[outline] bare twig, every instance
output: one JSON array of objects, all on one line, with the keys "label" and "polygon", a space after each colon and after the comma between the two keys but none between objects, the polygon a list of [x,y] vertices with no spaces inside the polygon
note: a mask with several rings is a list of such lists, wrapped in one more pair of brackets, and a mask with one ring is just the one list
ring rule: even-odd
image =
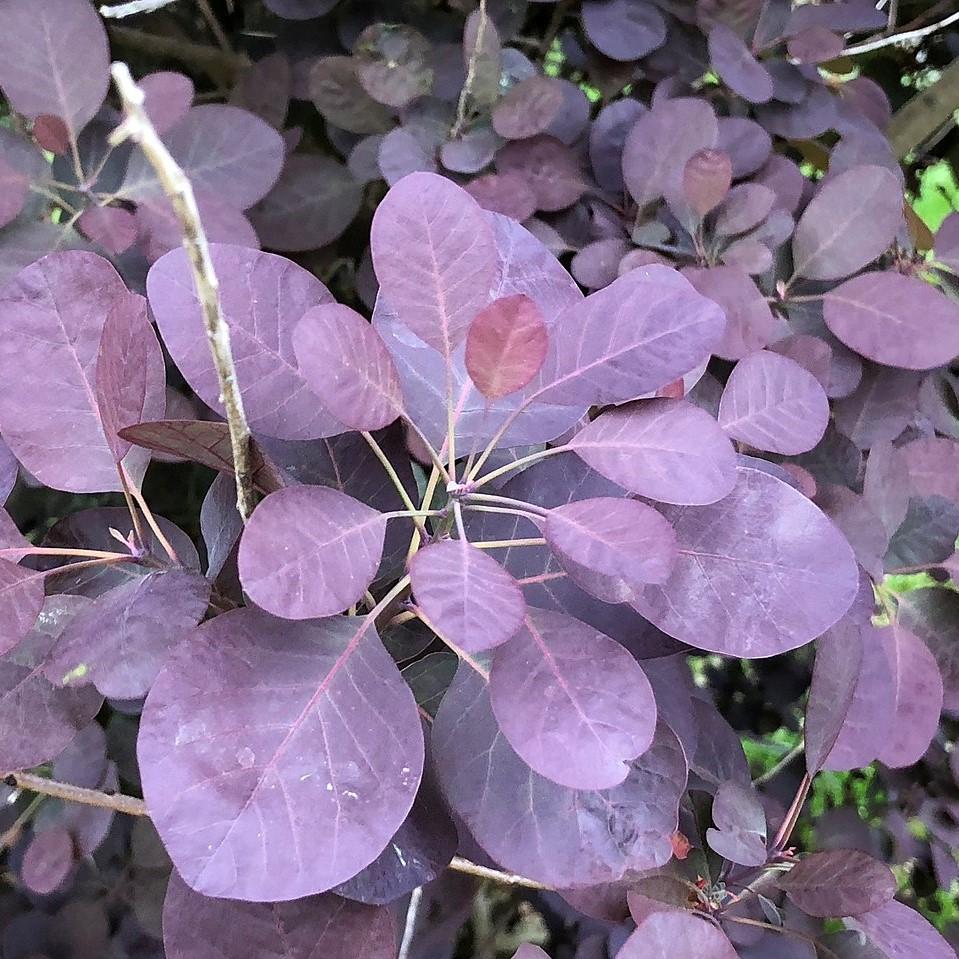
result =
[{"label": "bare twig", "polygon": [[[489,21],[486,0],[480,0],[479,15],[475,42],[468,62],[466,79],[458,100],[455,122],[450,132],[450,136],[453,140],[460,135],[467,121],[467,110],[476,78],[479,62],[483,55],[486,33]],[[452,456],[450,462],[452,470]]]},{"label": "bare twig", "polygon": [[417,918],[423,895],[423,888],[419,886],[413,890],[407,910],[403,935],[397,959],[408,959],[416,927]]},{"label": "bare twig", "polygon": [[203,17],[214,37],[219,47],[226,53],[232,54],[233,50],[229,40],[227,36],[209,4],[209,0],[197,0],[197,4]]},{"label": "bare twig", "polygon": [[799,744],[791,749],[785,754],[767,771],[751,781],[756,786],[764,785],[770,781],[804,752],[804,743],[800,742]]},{"label": "bare twig", "polygon": [[148,816],[147,807],[143,800],[117,793],[108,793],[79,787],[26,772],[15,772],[5,775],[4,782],[10,787],[36,793],[71,802],[94,806],[134,816]]},{"label": "bare twig", "polygon": [[143,13],[150,13],[172,4],[176,0],[132,0],[128,2],[113,6],[101,5],[99,11],[104,18],[113,19],[120,19]]},{"label": "bare twig", "polygon": [[502,884],[520,886],[535,889],[546,890],[548,887],[536,881],[520,875],[507,873],[477,864],[457,856],[450,863],[449,868],[459,872],[491,880]]},{"label": "bare twig", "polygon": [[942,20],[922,28],[889,35],[848,47],[843,50],[843,56],[858,55],[874,51],[888,46],[899,45],[915,41],[943,29],[959,21],[959,11]]},{"label": "bare twig", "polygon": [[221,311],[217,279],[191,184],[158,135],[144,109],[144,93],[134,82],[126,64],[115,62],[110,69],[123,105],[125,120],[109,138],[114,145],[129,138],[138,143],[147,159],[153,167],[183,229],[185,247],[191,264],[196,292],[200,303],[230,434],[237,489],[237,509],[245,522],[254,508],[250,437],[231,349],[229,329]]}]

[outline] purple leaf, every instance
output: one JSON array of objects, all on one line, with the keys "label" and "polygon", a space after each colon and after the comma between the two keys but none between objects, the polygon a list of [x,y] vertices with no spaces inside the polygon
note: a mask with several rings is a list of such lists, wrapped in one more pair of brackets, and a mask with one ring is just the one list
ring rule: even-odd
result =
[{"label": "purple leaf", "polygon": [[281,50],[260,58],[240,72],[229,98],[229,102],[254,114],[282,133],[284,128],[292,91],[293,76],[290,60]]},{"label": "purple leaf", "polygon": [[[234,466],[228,426],[224,423],[194,420],[166,420],[144,423],[121,430],[121,436],[142,447],[193,461],[216,471],[233,476]],[[260,492],[269,493],[288,485],[288,478],[266,455],[254,439],[251,443],[252,482]]]},{"label": "purple leaf", "polygon": [[548,135],[541,135],[524,140],[509,142],[497,155],[496,166],[499,174],[519,173],[523,176],[535,196],[536,209],[546,212],[555,212],[571,206],[586,192],[588,185],[581,171],[578,154],[560,140]]},{"label": "purple leaf", "polygon": [[[42,673],[59,634],[74,613],[87,602],[77,597],[54,596],[48,599],[36,625],[26,638],[0,660],[0,767],[7,769],[29,768],[53,759],[72,741],[76,734],[90,723],[102,706],[103,698],[91,685],[75,689],[58,689],[48,682]],[[23,717],[32,717],[26,725]],[[38,580],[42,574],[34,574]]]},{"label": "purple leaf", "polygon": [[519,171],[511,171],[499,174],[490,174],[476,178],[466,185],[465,189],[477,202],[486,211],[508,217],[519,222],[527,221],[537,211],[537,198],[527,178]]},{"label": "purple leaf", "polygon": [[[207,104],[195,107],[165,135],[164,140],[173,157],[181,166],[197,192],[215,196],[225,204],[238,210],[245,210],[265,196],[275,184],[283,166],[285,151],[281,136],[259,118],[237,107],[223,104]],[[119,193],[134,202],[157,197],[163,192],[152,166],[141,151],[134,151]]]},{"label": "purple leaf", "polygon": [[724,24],[718,24],[709,31],[708,38],[709,53],[713,68],[727,86],[735,93],[752,103],[766,103],[773,97],[773,79],[763,65],[757,61],[743,41],[734,31]]},{"label": "purple leaf", "polygon": [[889,736],[883,743],[877,758],[887,766],[897,768],[909,766],[919,761],[926,752],[938,730],[943,698],[943,681],[934,657],[924,643],[913,634],[897,625],[881,630],[885,653],[889,659],[895,692],[894,714]]},{"label": "purple leaf", "polygon": [[716,147],[731,157],[733,177],[737,179],[754,173],[764,167],[770,159],[772,152],[772,144],[770,136],[758,123],[743,117],[721,117],[719,121],[719,132]]},{"label": "purple leaf", "polygon": [[393,360],[379,335],[364,318],[349,308],[334,302],[309,309],[293,330],[293,345],[298,365],[306,382],[331,414],[350,429],[370,431],[383,428],[402,415],[403,405],[400,381]]},{"label": "purple leaf", "polygon": [[[871,367],[865,371],[860,384],[855,391],[835,404],[835,418],[837,427],[861,449],[868,449],[876,443],[896,439],[909,424],[916,412],[919,400],[920,377],[912,371],[878,367]],[[883,331],[883,338],[888,337],[888,331]]]},{"label": "purple leaf", "polygon": [[354,62],[357,76],[364,90],[377,101],[393,108],[405,107],[418,97],[429,95],[433,86],[432,49],[428,40],[418,31],[407,25],[398,23],[374,23],[364,29],[353,45]]},{"label": "purple leaf", "polygon": [[615,280],[619,274],[619,268],[624,256],[634,250],[631,243],[617,237],[596,240],[583,248],[572,259],[570,269],[577,282],[591,290],[597,290],[607,286]]},{"label": "purple leaf", "polygon": [[815,280],[836,280],[856,272],[877,258],[891,243],[902,221],[902,196],[900,184],[894,175],[884,167],[866,165],[848,170],[826,181],[806,208],[796,227],[792,244],[795,275]]},{"label": "purple leaf", "polygon": [[574,436],[568,446],[601,474],[629,491],[660,501],[683,505],[704,505],[717,502],[729,493],[737,483],[736,455],[732,445],[709,414],[683,400],[653,399],[603,413]]},{"label": "purple leaf", "polygon": [[309,72],[309,97],[327,122],[352,133],[361,134],[384,134],[394,126],[392,111],[372,98],[363,87],[358,78],[354,58],[347,56],[325,56],[315,61]]},{"label": "purple leaf", "polygon": [[529,610],[524,628],[508,643],[497,650],[493,658],[489,694],[494,715],[513,749],[536,772],[570,789],[607,789],[622,784],[630,773],[630,763],[649,749],[655,732],[657,715],[653,692],[640,666],[622,646],[603,634],[562,613],[543,610]]},{"label": "purple leaf", "polygon": [[4,8],[5,27],[0,42],[0,84],[13,110],[31,119],[50,114],[66,123],[72,141],[98,111],[106,94],[109,81],[109,55],[106,31],[99,17],[86,0],[50,0],[39,6],[29,0],[8,0]]},{"label": "purple leaf", "polygon": [[470,378],[483,395],[494,400],[516,392],[528,384],[538,373],[545,359],[549,341],[548,332],[538,307],[531,298],[523,294],[514,294],[493,301],[479,312],[469,326],[466,344],[465,362]]},{"label": "purple leaf", "polygon": [[30,178],[14,166],[5,158],[0,155],[0,227],[5,226],[14,221],[23,209],[30,193]]},{"label": "purple leaf", "polygon": [[868,940],[881,950],[884,959],[913,959],[918,956],[928,959],[953,959],[955,951],[931,924],[916,911],[897,901],[890,901],[879,908],[847,921],[847,925],[864,933]]},{"label": "purple leaf", "polygon": [[491,556],[464,540],[447,540],[434,543],[418,551],[410,566],[413,591],[417,604],[441,634],[468,652],[475,652],[501,645],[515,635],[523,624],[526,608],[522,593],[515,581]]},{"label": "purple leaf", "polygon": [[929,284],[919,279],[894,272],[867,272],[847,281],[824,295],[824,316],[827,326],[844,344],[878,363],[913,370],[926,370],[949,363],[959,351],[959,307]]},{"label": "purple leaf", "polygon": [[[112,308],[121,302],[132,306],[131,296],[111,264],[93,253],[63,252],[49,256],[22,271],[13,283],[5,287],[0,307],[0,428],[8,445],[25,467],[47,486],[77,492],[120,490],[114,459],[95,400],[96,364],[104,323]],[[147,376],[149,409],[163,401],[162,371],[155,357]],[[135,472],[142,469],[147,457],[137,451],[126,465]],[[56,391],[46,388],[53,377],[57,383]]]},{"label": "purple leaf", "polygon": [[[860,628],[848,619],[838,624],[817,639],[815,661],[806,707],[804,731],[807,770],[812,776],[822,768],[842,732],[852,705],[863,663],[865,652]],[[877,656],[877,650],[870,650],[870,656]]]},{"label": "purple leaf", "polygon": [[823,437],[830,418],[829,403],[823,388],[813,375],[793,360],[774,352],[758,351],[739,361],[730,375],[723,393],[718,416],[719,425],[730,436],[761,450],[789,455],[795,455],[813,449]]},{"label": "purple leaf", "polygon": [[663,513],[676,530],[680,556],[670,579],[664,586],[647,586],[634,604],[638,611],[666,633],[697,648],[729,655],[762,658],[801,646],[825,632],[849,609],[859,588],[858,571],[852,550],[832,523],[800,493],[772,476],[753,469],[739,468],[739,482],[731,494],[713,506],[698,508],[664,508]]},{"label": "purple leaf", "polygon": [[712,816],[715,827],[706,830],[706,839],[711,849],[728,861],[747,866],[763,866],[767,859],[766,836],[766,815],[758,794],[754,789],[735,781],[726,781],[721,784],[714,798],[712,809]]},{"label": "purple leaf", "polygon": [[492,115],[493,128],[499,136],[509,140],[520,140],[546,132],[564,106],[563,86],[554,78],[541,75],[534,75],[514,86],[496,106]]},{"label": "purple leaf", "polygon": [[681,955],[703,959],[738,959],[737,954],[729,940],[719,927],[706,919],[684,911],[666,911],[654,913],[646,918],[626,941],[617,954],[617,959],[672,959]]},{"label": "purple leaf", "polygon": [[171,71],[162,71],[149,74],[137,82],[145,96],[144,106],[150,119],[159,134],[164,134],[170,130],[188,114],[193,103],[194,87],[192,80],[183,74]]},{"label": "purple leaf", "polygon": [[[242,247],[213,244],[210,252],[220,283],[220,305],[230,329],[233,353],[247,417],[252,429],[285,439],[310,439],[342,432],[342,426],[323,408],[321,399],[309,388],[297,365],[293,345],[293,330],[310,307],[333,302],[326,287],[309,272],[281,257]],[[147,279],[148,298],[165,344],[183,376],[207,405],[222,413],[218,381],[206,336],[201,308],[195,292],[186,252],[180,248],[161,258],[151,269]]]},{"label": "purple leaf", "polygon": [[585,0],[582,10],[583,25],[589,39],[602,54],[616,61],[631,61],[641,59],[664,44],[667,38],[666,23],[662,14],[654,5],[643,0]]},{"label": "purple leaf", "polygon": [[371,249],[381,291],[396,312],[398,319],[422,340],[448,358],[465,337],[470,323],[487,301],[488,291],[494,279],[496,266],[495,245],[489,221],[476,202],[452,182],[433,174],[415,173],[394,186],[377,209],[372,226]]},{"label": "purple leaf", "polygon": [[628,401],[659,389],[703,363],[720,337],[724,326],[723,312],[716,304],[699,295],[681,275],[665,267],[651,266],[630,270],[608,287],[565,309],[552,329],[550,348],[536,384],[538,400],[566,405],[606,405]]},{"label": "purple leaf", "polygon": [[884,29],[887,25],[886,14],[867,0],[840,0],[822,6],[796,7],[792,12],[784,32],[784,36],[791,36],[814,27],[819,27],[839,32],[858,32]]},{"label": "purple leaf", "polygon": [[765,347],[775,334],[775,319],[764,296],[750,277],[744,270],[730,266],[707,268],[685,268],[683,274],[699,293],[715,302],[726,315],[726,327],[721,341],[713,346],[713,352],[724,359],[736,360]]},{"label": "purple leaf", "polygon": [[198,573],[187,570],[169,570],[149,573],[110,590],[79,611],[66,626],[44,668],[46,677],[59,686],[93,683],[103,695],[116,699],[138,698],[146,694],[172,647],[201,620],[206,612],[210,588],[208,582]]},{"label": "purple leaf", "polygon": [[715,231],[719,236],[733,236],[745,233],[760,224],[772,210],[777,195],[768,187],[752,183],[744,183],[733,188],[716,212]]},{"label": "purple leaf", "polygon": [[698,152],[715,147],[718,134],[718,123],[714,112],[706,100],[690,98],[676,98],[658,106],[639,118],[626,138],[622,161],[625,183],[634,200],[641,207],[661,197],[673,203],[682,201],[683,176],[687,162]]},{"label": "purple leaf", "polygon": [[726,198],[729,193],[733,175],[732,161],[728,154],[720,150],[712,149],[703,149],[694,154],[685,165],[683,176],[683,197],[700,219],[717,207]]},{"label": "purple leaf", "polygon": [[679,799],[685,788],[686,766],[682,748],[673,734],[660,723],[651,748],[633,763],[623,784],[600,792],[567,789],[537,774],[518,757],[500,731],[491,709],[485,682],[464,663],[443,700],[433,726],[433,753],[445,795],[483,849],[504,867],[553,886],[587,886],[617,881],[638,871],[664,865],[672,856],[670,837],[677,827]]},{"label": "purple leaf", "polygon": [[720,258],[724,265],[740,268],[749,274],[755,276],[764,274],[771,268],[773,261],[772,251],[763,243],[752,237],[744,237],[729,245],[723,252]]},{"label": "purple leaf", "polygon": [[436,173],[438,169],[435,153],[432,144],[426,143],[413,131],[404,127],[398,127],[385,135],[380,142],[377,157],[378,168],[382,177],[391,187],[408,175],[419,172]]},{"label": "purple leaf", "polygon": [[[44,603],[44,588],[43,575],[33,570],[22,567],[7,559],[0,559],[0,614],[3,624],[3,633],[0,642],[0,653],[4,654],[16,648],[33,627]],[[22,543],[5,543],[4,546],[29,546],[26,540]]]},{"label": "purple leaf", "polygon": [[789,871],[779,877],[777,884],[800,909],[813,916],[826,918],[867,913],[889,902],[896,893],[896,880],[888,866],[859,850],[838,849],[824,852],[816,852],[804,858]]},{"label": "purple leaf", "polygon": [[612,102],[602,108],[591,127],[589,137],[589,155],[596,180],[603,189],[621,192],[624,186],[622,166],[622,157],[626,137],[638,118],[646,112],[646,108],[635,99],[624,98]]},{"label": "purple leaf", "polygon": [[675,532],[658,512],[635,500],[600,497],[576,501],[550,510],[544,528],[546,540],[560,564],[577,584],[592,595],[611,603],[627,602],[634,598],[637,590],[647,583],[661,583],[667,580],[676,558]]},{"label": "purple leaf", "polygon": [[422,771],[423,743],[415,702],[367,618],[336,617],[312,623],[286,623],[249,608],[221,615],[193,632],[174,650],[148,696],[141,720],[138,752],[144,792],[154,823],[179,873],[193,889],[204,894],[255,901],[284,901],[324,891],[356,874],[379,854],[410,811]]},{"label": "purple leaf", "polygon": [[382,556],[387,522],[381,513],[336,490],[318,486],[295,486],[275,492],[262,501],[247,524],[241,537],[238,560],[240,577],[244,590],[257,605],[278,616],[291,619],[307,619],[328,616],[343,610],[360,599],[374,577]]},{"label": "purple leaf", "polygon": [[163,940],[168,959],[191,959],[204,952],[222,959],[248,959],[252,950],[277,959],[309,959],[321,955],[326,959],[392,959],[395,953],[395,933],[393,917],[388,909],[354,903],[332,894],[305,898],[290,902],[251,903],[209,898],[196,893],[174,872],[170,878],[163,910]]},{"label": "purple leaf", "polygon": [[[857,624],[847,620],[834,627],[829,643],[841,642],[849,646],[858,642],[862,649],[861,664],[851,700],[844,716],[837,737],[821,767],[830,771],[843,771],[867,766],[877,757],[891,733],[895,698],[895,688],[890,663],[883,649],[883,640],[879,631],[869,623]],[[833,661],[844,653],[836,650],[829,655]]]},{"label": "purple leaf", "polygon": [[787,46],[787,51],[791,59],[800,63],[811,64],[817,64],[836,59],[842,54],[844,47],[844,41],[842,37],[823,27],[811,27],[790,37]]},{"label": "purple leaf", "polygon": [[444,167],[448,170],[461,173],[478,173],[490,164],[502,143],[501,139],[489,125],[478,125],[455,139],[443,143],[440,149],[440,158]]},{"label": "purple leaf", "polygon": [[132,443],[119,437],[119,429],[161,416],[165,407],[165,371],[163,355],[153,327],[148,318],[146,300],[139,295],[131,294],[113,303],[103,324],[95,370],[95,398],[104,434],[117,463],[122,462]]},{"label": "purple leaf", "polygon": [[62,886],[73,871],[76,855],[73,840],[69,832],[62,828],[53,828],[34,834],[24,852],[20,868],[20,877],[26,887],[38,895],[50,895]]},{"label": "purple leaf", "polygon": [[729,724],[715,706],[693,695],[690,703],[694,737],[693,748],[689,748],[690,788],[715,794],[724,782],[733,781],[746,785],[750,783],[750,770],[739,735]]},{"label": "purple leaf", "polygon": [[85,236],[93,242],[97,243],[116,257],[128,250],[137,239],[137,230],[136,219],[133,213],[120,207],[105,207],[92,206],[85,210],[76,221],[76,227]]},{"label": "purple leaf", "polygon": [[362,191],[359,185],[343,166],[331,157],[320,154],[294,154],[287,159],[279,178],[267,195],[250,210],[250,219],[262,244],[274,250],[296,252],[314,249],[332,242],[341,236],[353,220],[361,207]]},{"label": "purple leaf", "polygon": [[956,540],[959,535],[959,502],[933,494],[928,496],[910,497],[905,516],[889,541],[884,565],[890,572],[897,568],[930,565],[947,560],[954,552]]},{"label": "purple leaf", "polygon": [[207,552],[207,577],[211,582],[216,580],[226,565],[233,553],[243,528],[243,523],[236,506],[236,489],[234,480],[226,474],[218,474],[209,488],[201,506],[200,515],[200,528]]}]

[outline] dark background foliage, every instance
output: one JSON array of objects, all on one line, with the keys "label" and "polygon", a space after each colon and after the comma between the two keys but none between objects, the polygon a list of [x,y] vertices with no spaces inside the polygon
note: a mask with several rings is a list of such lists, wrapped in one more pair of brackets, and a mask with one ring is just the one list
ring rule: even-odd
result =
[{"label": "dark background foliage", "polygon": [[[929,735],[927,689],[904,694],[893,720],[914,733],[894,756],[863,700],[880,700],[892,678],[863,680],[856,722],[816,778],[791,842],[799,853],[857,849],[892,866],[898,899],[924,914],[954,946],[959,940],[959,770],[954,751],[959,700],[955,541],[959,528],[956,273],[959,267],[958,165],[959,23],[907,42],[870,43],[950,18],[955,4],[901,1],[810,4],[657,0],[488,0],[488,10],[469,0],[177,0],[154,12],[106,20],[111,59],[123,59],[144,83],[150,116],[191,178],[211,241],[281,253],[323,282],[336,301],[370,317],[378,291],[370,252],[372,218],[388,189],[411,173],[435,173],[463,187],[484,208],[523,221],[589,294],[650,263],[676,267],[737,321],[701,379],[664,385],[659,396],[687,398],[709,411],[758,465],[801,491],[838,524],[875,587],[879,624],[895,619],[934,660],[945,687],[945,711]],[[102,35],[74,16],[81,0],[0,0],[0,281],[5,285],[46,254],[81,249],[109,258],[130,290],[148,296],[162,336],[167,388],[141,420],[214,420],[175,343],[178,304],[169,288],[149,290],[149,267],[180,244],[180,227],[135,146],[106,150],[120,107],[98,69]],[[256,912],[217,915],[176,876],[167,892],[170,862],[150,822],[5,787],[0,821],[6,889],[0,893],[3,956],[160,957],[162,906],[187,918],[166,941],[171,959],[209,954],[183,928],[214,929],[236,951],[262,933]],[[709,641],[681,646],[649,627],[688,663],[692,681],[735,733],[712,711],[698,733],[715,732],[686,799],[675,851],[693,841],[688,879],[702,866],[711,896],[731,873],[714,862],[724,848],[742,865],[754,797],[761,796],[761,849],[801,787],[804,716],[816,710],[814,665],[829,641],[762,658],[720,656]],[[566,895],[448,872],[425,886],[410,957],[508,957],[526,941],[557,957],[639,956],[622,890]],[[70,694],[76,737],[30,754],[47,727],[38,713],[3,714],[4,765],[107,792],[142,794],[135,747],[141,706],[169,644],[122,677],[107,667]],[[184,566],[212,571],[211,614],[239,602],[229,480],[181,446],[155,456],[142,485],[151,509],[179,529],[170,535]],[[108,526],[127,532],[123,494],[50,456],[19,465],[5,449],[9,515],[32,545],[112,550]],[[869,914],[894,894],[890,875],[859,872],[832,882],[851,897],[879,887],[879,899],[824,911],[785,883],[743,906],[739,917],[804,932],[844,959],[911,956],[941,943],[906,935],[856,941],[833,916]],[[380,957],[404,925],[410,889],[375,916],[352,904],[349,882],[337,887],[347,905],[279,909],[282,926],[308,930],[284,955],[310,955],[327,908],[335,935],[317,954]],[[346,490],[376,509],[401,509],[356,433],[326,444],[324,454],[302,455],[280,428],[256,424],[267,453],[303,481],[336,487],[345,467],[360,481]],[[805,370],[805,400],[791,421],[741,428],[731,384],[749,368],[739,362],[760,350]],[[403,623],[386,636],[388,650],[429,713],[450,681],[453,660],[434,636]],[[814,956],[811,941],[725,923],[741,959]],[[196,572],[178,570],[176,617],[155,609],[156,628],[186,632],[206,613]],[[863,313],[822,312],[822,297],[842,285],[848,300],[891,308],[894,324],[862,334]],[[59,579],[56,602],[95,598],[118,583]],[[39,408],[63,386],[40,380],[0,388]],[[32,662],[4,646],[0,683],[6,696]],[[380,440],[417,490],[397,427]],[[515,496],[552,507],[554,472]],[[752,777],[758,788],[743,798],[727,788],[724,826],[719,786]],[[458,853],[496,866],[465,832]],[[222,253],[223,279],[242,273],[246,259]],[[0,402],[0,428],[21,460],[9,414]],[[41,51],[35,24],[50,17],[52,46]],[[51,83],[62,91],[60,110],[40,103]],[[387,537],[387,557],[400,562],[406,544]],[[868,267],[868,286],[850,291],[848,277]],[[713,829],[737,837],[704,839],[711,799]],[[18,363],[8,334],[4,371]],[[4,549],[21,542],[7,529]]]}]

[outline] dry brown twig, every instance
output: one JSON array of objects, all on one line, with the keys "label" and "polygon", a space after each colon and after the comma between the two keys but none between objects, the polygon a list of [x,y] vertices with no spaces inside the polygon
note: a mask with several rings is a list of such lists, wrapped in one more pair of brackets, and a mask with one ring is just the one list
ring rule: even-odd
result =
[{"label": "dry brown twig", "polygon": [[254,506],[249,427],[246,418],[232,354],[229,329],[220,307],[219,286],[190,181],[164,145],[144,109],[144,94],[134,81],[126,64],[115,62],[110,69],[122,103],[125,119],[109,138],[114,147],[129,138],[137,143],[155,171],[181,225],[184,237],[183,243],[188,255],[220,388],[220,395],[229,428],[237,489],[237,507],[244,522],[248,519]]}]

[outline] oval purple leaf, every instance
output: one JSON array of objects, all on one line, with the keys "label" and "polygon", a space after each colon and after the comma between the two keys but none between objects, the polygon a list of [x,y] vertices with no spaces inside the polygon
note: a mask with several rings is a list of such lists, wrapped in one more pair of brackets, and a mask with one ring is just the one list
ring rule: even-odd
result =
[{"label": "oval purple leaf", "polygon": [[389,909],[355,903],[332,894],[308,897],[291,902],[247,903],[206,897],[195,892],[174,872],[170,877],[163,908],[163,940],[168,959],[193,959],[202,954],[214,954],[220,959],[251,959],[251,948],[276,959],[311,959],[320,955],[325,959],[394,959],[396,931]]},{"label": "oval purple leaf", "polygon": [[786,892],[790,899],[809,915],[825,918],[867,913],[888,903],[896,893],[896,880],[888,866],[864,852],[853,849],[837,849],[811,854],[801,860],[788,872],[779,877],[777,885]]},{"label": "oval purple leaf", "polygon": [[401,323],[447,358],[465,337],[471,321],[486,304],[496,270],[495,246],[490,222],[477,203],[466,192],[442,176],[416,172],[394,185],[377,209],[371,228],[371,249],[379,286]]},{"label": "oval purple leaf", "polygon": [[677,556],[675,534],[667,521],[655,510],[636,500],[599,497],[576,501],[550,510],[543,528],[547,543],[561,565],[577,585],[598,598],[611,603],[627,602],[635,598],[636,590],[649,583],[661,583],[667,580]]},{"label": "oval purple leaf", "polygon": [[728,435],[757,449],[787,455],[795,455],[813,449],[823,437],[830,418],[829,401],[819,381],[809,372],[792,359],[770,351],[760,351],[740,360],[730,375],[722,395],[718,416],[719,425]]},{"label": "oval purple leaf", "polygon": [[583,26],[589,39],[602,54],[614,60],[629,61],[641,59],[665,43],[667,36],[666,23],[662,13],[651,3],[640,0],[585,0],[582,9]]},{"label": "oval purple leaf", "polygon": [[447,540],[431,544],[418,552],[410,565],[413,592],[417,603],[432,625],[444,636],[468,652],[475,652],[499,646],[515,635],[522,625],[527,609],[522,592],[513,577],[489,555],[464,540]]},{"label": "oval purple leaf", "polygon": [[564,106],[563,85],[553,77],[534,75],[514,86],[497,104],[492,115],[493,128],[498,135],[508,140],[520,140],[546,132]]},{"label": "oval purple leaf", "polygon": [[683,176],[683,197],[698,216],[702,218],[721,203],[729,193],[733,175],[732,163],[728,154],[720,150],[706,149],[695,153],[685,165]]},{"label": "oval purple leaf", "polygon": [[676,959],[680,956],[696,957],[696,959],[738,959],[737,952],[721,929],[706,919],[685,911],[677,910],[656,912],[646,918],[626,941],[617,955],[618,959]]},{"label": "oval purple leaf", "polygon": [[627,650],[607,636],[562,613],[543,610],[529,610],[524,627],[510,642],[496,650],[490,674],[490,697],[494,715],[515,752],[537,772],[571,789],[607,789],[625,782],[632,762],[650,747],[655,732],[657,713],[652,689],[642,669]]},{"label": "oval purple leaf", "polygon": [[164,134],[186,116],[192,105],[195,90],[192,80],[183,74],[171,71],[163,71],[150,74],[137,81],[145,96],[144,106],[150,119],[158,133]]},{"label": "oval purple leaf", "polygon": [[744,99],[752,103],[766,103],[773,97],[773,79],[763,65],[759,63],[737,33],[724,24],[718,24],[709,31],[708,44],[710,58],[716,72],[728,87]]},{"label": "oval purple leaf", "polygon": [[24,851],[20,869],[20,875],[23,882],[32,892],[42,896],[49,895],[61,887],[66,881],[73,869],[76,857],[76,853],[72,836],[67,830],[61,827],[55,827],[40,832],[34,835]]},{"label": "oval purple leaf", "polygon": [[664,586],[647,586],[634,604],[638,611],[666,633],[697,648],[733,656],[762,658],[796,648],[820,635],[844,615],[857,595],[860,577],[852,549],[830,520],[800,493],[774,477],[754,469],[739,468],[739,481],[731,494],[715,505],[698,508],[663,508],[663,512],[676,531],[680,555],[673,573]]},{"label": "oval purple leaf", "polygon": [[380,512],[337,490],[319,486],[302,485],[287,488],[271,494],[262,501],[245,527],[240,543],[238,559],[239,575],[244,589],[256,604],[275,615],[291,619],[307,619],[332,615],[345,609],[359,599],[374,578],[382,556],[387,522]]},{"label": "oval purple leaf", "polygon": [[309,309],[294,329],[293,344],[298,364],[304,378],[331,414],[346,426],[356,430],[376,430],[387,426],[402,414],[402,393],[399,377],[392,359],[380,336],[365,319],[348,307],[333,303]]},{"label": "oval purple leaf", "polygon": [[[232,347],[247,418],[253,430],[285,439],[309,439],[342,433],[342,426],[323,409],[321,401],[308,386],[297,365],[293,344],[293,330],[310,307],[333,302],[327,288],[309,272],[281,257],[239,246],[212,244],[211,255],[220,284],[220,306],[230,330]],[[223,409],[219,399],[219,384],[207,341],[201,308],[195,293],[187,253],[180,248],[165,255],[152,266],[146,282],[150,305],[165,343],[180,372],[205,403],[222,414]]]},{"label": "oval purple leaf", "polygon": [[847,921],[847,925],[864,933],[868,940],[880,949],[884,959],[913,959],[920,956],[924,959],[953,959],[956,951],[923,916],[903,903],[893,900],[876,909]]},{"label": "oval purple leaf", "polygon": [[480,311],[470,325],[467,336],[465,359],[466,368],[472,381],[483,395],[492,399],[498,399],[515,392],[527,385],[540,370],[548,349],[549,335],[540,310],[531,298],[523,294],[513,294],[494,301]]},{"label": "oval purple leaf", "polygon": [[156,828],[179,873],[191,887],[202,894],[255,901],[285,901],[321,892],[353,876],[379,854],[410,812],[422,771],[424,744],[415,702],[367,617],[335,617],[312,623],[288,623],[249,608],[221,615],[193,632],[174,651],[150,692],[141,718],[138,751],[144,793]]},{"label": "oval purple leaf", "polygon": [[824,295],[823,314],[827,326],[846,346],[881,364],[913,370],[927,370],[949,363],[959,351],[959,307],[929,283],[891,271],[865,273],[847,281]]},{"label": "oval purple leaf", "polygon": [[716,502],[729,494],[737,482],[736,455],[731,443],[708,413],[683,400],[653,399],[603,413],[574,436],[568,446],[596,471],[629,491],[660,501],[683,505],[704,505]]},{"label": "oval purple leaf", "polygon": [[734,781],[725,781],[720,786],[714,798],[712,809],[712,816],[715,827],[706,830],[706,839],[711,849],[727,860],[745,866],[763,866],[767,860],[766,836],[767,832],[766,814],[758,793],[750,786]]},{"label": "oval purple leaf", "polygon": [[792,244],[795,275],[814,280],[833,280],[847,276],[863,268],[886,250],[895,236],[902,221],[902,189],[895,175],[883,167],[868,165],[855,167],[825,181],[805,210],[796,227]]},{"label": "oval purple leaf", "polygon": [[679,800],[686,785],[686,761],[681,745],[669,729],[660,723],[651,748],[632,764],[624,783],[600,792],[567,789],[539,775],[518,757],[500,730],[492,711],[485,681],[463,663],[444,698],[433,726],[433,756],[445,796],[484,850],[502,866],[555,887],[586,886],[618,881],[635,872],[664,865],[673,855],[669,836],[677,829]]}]

